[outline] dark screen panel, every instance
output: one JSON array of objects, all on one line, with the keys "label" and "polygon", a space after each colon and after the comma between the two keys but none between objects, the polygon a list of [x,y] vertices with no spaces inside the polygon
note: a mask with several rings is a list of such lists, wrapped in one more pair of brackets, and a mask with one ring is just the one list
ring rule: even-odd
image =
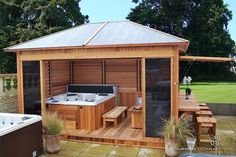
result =
[{"label": "dark screen panel", "polygon": [[170,71],[170,59],[146,59],[146,112],[146,136],[149,137],[159,137],[161,136],[160,132],[162,128],[163,124],[163,119],[168,119],[170,115],[170,82],[171,78]]},{"label": "dark screen panel", "polygon": [[41,114],[41,103],[40,98],[41,100],[40,89],[40,65],[39,61],[24,61],[23,64],[23,82],[24,100],[24,112],[27,114]]}]

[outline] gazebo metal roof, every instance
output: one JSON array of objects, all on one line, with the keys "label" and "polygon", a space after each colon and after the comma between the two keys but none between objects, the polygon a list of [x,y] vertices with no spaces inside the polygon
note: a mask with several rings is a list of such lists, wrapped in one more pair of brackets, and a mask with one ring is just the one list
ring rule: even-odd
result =
[{"label": "gazebo metal roof", "polygon": [[167,33],[162,32],[134,22],[128,21],[101,22],[99,23],[88,23],[61,31],[44,36],[25,42],[12,46],[5,48],[5,51],[18,51],[30,49],[64,48],[79,47],[85,47],[118,46],[122,46],[127,45],[131,46],[140,45],[184,45],[185,49],[188,47],[189,41],[172,35]]}]

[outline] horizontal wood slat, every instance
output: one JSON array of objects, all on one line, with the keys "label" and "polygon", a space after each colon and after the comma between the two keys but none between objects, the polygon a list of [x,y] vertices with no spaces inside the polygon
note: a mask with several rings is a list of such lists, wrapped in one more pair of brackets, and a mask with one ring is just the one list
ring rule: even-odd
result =
[{"label": "horizontal wood slat", "polygon": [[70,61],[68,60],[66,61],[51,61],[51,78],[51,95],[56,95],[61,94],[66,92],[66,87],[70,82]]},{"label": "horizontal wood slat", "polygon": [[123,106],[127,106],[129,108],[136,104],[136,100],[138,96],[142,96],[142,93],[140,92],[133,92],[125,91],[127,92],[123,91],[125,92],[120,92],[118,93],[119,101],[119,105]]},{"label": "horizontal wood slat", "polygon": [[[57,95],[66,92],[66,87],[73,79],[73,83],[78,84],[100,84],[104,83],[109,84],[114,84],[118,86],[118,92],[119,90],[118,97],[119,105],[124,106],[130,107],[136,103],[137,96],[141,96],[140,89],[141,88],[137,86],[140,84],[140,72],[138,72],[140,67],[137,63],[137,59],[112,59],[100,60],[90,60],[58,61],[45,61],[45,82],[46,90],[45,88],[46,97],[53,95]],[[73,69],[73,74],[70,73],[71,69]],[[73,65],[73,68],[70,67]]]},{"label": "horizontal wood slat", "polygon": [[74,83],[83,84],[101,84],[102,82],[102,61],[100,60],[78,60],[80,61],[75,61],[73,62],[74,76]]},{"label": "horizontal wood slat", "polygon": [[137,77],[136,66],[136,60],[130,59],[111,59],[105,61],[106,66],[105,70],[106,68],[105,74],[106,72],[106,83],[109,84],[115,84],[120,88],[137,88],[137,82],[136,75]]}]

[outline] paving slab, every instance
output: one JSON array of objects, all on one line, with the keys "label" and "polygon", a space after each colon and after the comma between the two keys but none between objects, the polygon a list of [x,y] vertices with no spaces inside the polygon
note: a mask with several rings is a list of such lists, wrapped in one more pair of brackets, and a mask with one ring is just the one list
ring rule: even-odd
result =
[{"label": "paving slab", "polygon": [[140,148],[140,149],[136,157],[165,157],[165,151],[161,149],[157,149],[145,148]]},{"label": "paving slab", "polygon": [[115,146],[113,150],[111,151],[109,155],[115,156],[126,157],[136,157],[137,154],[140,148],[136,147],[131,147],[119,146]]},{"label": "paving slab", "polygon": [[88,145],[90,146],[82,152],[85,153],[90,154],[101,155],[105,155],[105,156],[107,155],[113,150],[114,146],[112,145],[96,144],[90,144],[92,145]]}]

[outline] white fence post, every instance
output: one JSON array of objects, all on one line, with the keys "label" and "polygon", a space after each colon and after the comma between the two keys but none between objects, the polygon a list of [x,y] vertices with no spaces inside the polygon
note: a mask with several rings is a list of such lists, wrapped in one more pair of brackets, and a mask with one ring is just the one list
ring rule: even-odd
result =
[{"label": "white fence post", "polygon": [[0,77],[0,93],[4,92],[3,91],[3,79],[4,78]]},{"label": "white fence post", "polygon": [[[4,92],[7,87],[8,83],[7,85],[7,80],[10,81],[10,85],[9,83],[10,88],[14,88],[15,83],[14,82],[15,78],[16,79],[17,74],[16,73],[12,73],[10,74],[0,74],[0,93]],[[16,86],[17,88],[17,83]]]}]

